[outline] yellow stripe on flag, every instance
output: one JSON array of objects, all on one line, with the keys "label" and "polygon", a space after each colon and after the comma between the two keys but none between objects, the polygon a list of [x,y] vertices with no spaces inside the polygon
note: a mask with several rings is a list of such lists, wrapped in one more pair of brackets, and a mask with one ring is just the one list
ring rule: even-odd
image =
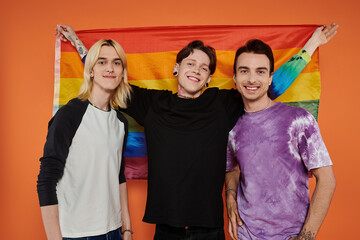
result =
[{"label": "yellow stripe on flag", "polygon": [[83,78],[61,78],[60,81],[60,88],[59,101],[59,105],[63,105],[65,104],[70,100],[78,95],[80,87],[81,87],[83,80]]},{"label": "yellow stripe on flag", "polygon": [[314,72],[312,73],[301,73],[299,76],[294,82],[285,92],[285,93],[280,96],[275,101],[288,102],[304,101],[320,99],[321,86],[320,77],[320,73],[318,72]]}]

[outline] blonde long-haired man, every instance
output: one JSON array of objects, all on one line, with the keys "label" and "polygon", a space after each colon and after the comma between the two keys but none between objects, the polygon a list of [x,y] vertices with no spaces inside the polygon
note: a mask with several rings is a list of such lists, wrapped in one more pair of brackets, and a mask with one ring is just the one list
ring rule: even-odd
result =
[{"label": "blonde long-haired man", "polygon": [[52,240],[69,239],[100,239],[132,240],[132,234],[128,204],[126,181],[124,174],[124,150],[128,133],[128,124],[126,118],[118,111],[119,107],[126,108],[126,102],[130,99],[131,88],[127,81],[127,63],[124,51],[120,45],[113,40],[100,40],[91,47],[85,64],[84,81],[78,97],[71,100],[56,113],[49,123],[48,133],[41,164],[37,187],[41,210],[47,238]]}]

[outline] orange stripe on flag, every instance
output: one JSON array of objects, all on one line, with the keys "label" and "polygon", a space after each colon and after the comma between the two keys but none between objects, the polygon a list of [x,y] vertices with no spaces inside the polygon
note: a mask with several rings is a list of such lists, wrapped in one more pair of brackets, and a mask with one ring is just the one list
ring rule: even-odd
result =
[{"label": "orange stripe on flag", "polygon": [[61,52],[60,72],[60,77],[63,78],[83,78],[83,72],[84,64],[82,63],[80,58],[77,52]]},{"label": "orange stripe on flag", "polygon": [[[128,64],[128,76],[129,80],[149,80],[173,78],[172,74],[177,52],[161,52],[157,53],[131,54],[127,54]],[[81,61],[78,54],[74,52],[63,52],[61,55],[62,59],[60,68],[61,70],[60,74],[61,78],[83,78],[83,71],[84,65]],[[217,63],[217,67],[213,78],[231,78],[233,74],[233,65],[235,53],[234,51],[216,51],[218,60]],[[290,49],[274,50],[275,66],[275,70],[284,63],[292,56],[296,54],[301,49],[295,48]],[[316,51],[312,60],[302,72],[314,72],[319,71],[318,67],[317,56],[318,52]]]}]

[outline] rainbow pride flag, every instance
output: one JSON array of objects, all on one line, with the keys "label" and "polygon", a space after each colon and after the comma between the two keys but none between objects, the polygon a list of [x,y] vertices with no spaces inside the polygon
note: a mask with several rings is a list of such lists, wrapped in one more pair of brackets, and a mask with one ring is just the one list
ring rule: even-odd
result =
[{"label": "rainbow pride flag", "polygon": [[[228,89],[235,88],[232,78],[233,71],[232,67],[234,59],[235,51],[249,39],[257,38],[269,44],[273,49],[275,61],[275,70],[297,53],[311,36],[318,25],[299,25],[283,26],[193,26],[171,27],[155,27],[112,29],[107,29],[76,31],[79,37],[88,49],[99,39],[113,39],[120,43],[125,50],[128,61],[128,77],[131,84],[150,89],[165,89],[177,92],[177,82],[172,74],[177,52],[193,40],[202,40],[206,44],[215,48],[218,57],[217,68],[208,87],[216,87]],[[55,51],[55,71],[54,114],[62,106],[77,95],[83,80],[83,64],[75,48],[68,42],[62,42],[57,37]],[[321,87],[319,67],[319,55],[317,50],[312,57],[311,61],[285,93],[275,100],[292,105],[303,107],[312,113],[317,120]],[[145,139],[143,128],[136,123],[131,117],[127,116],[129,123],[129,135],[125,153],[126,168],[125,172],[127,179],[147,179],[147,155]]]}]

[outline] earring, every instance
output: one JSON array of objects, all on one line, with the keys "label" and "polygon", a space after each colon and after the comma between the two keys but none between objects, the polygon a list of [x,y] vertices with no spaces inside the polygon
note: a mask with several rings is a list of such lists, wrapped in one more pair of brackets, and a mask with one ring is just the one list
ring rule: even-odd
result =
[{"label": "earring", "polygon": [[90,80],[94,80],[94,76],[90,76]]},{"label": "earring", "polygon": [[207,83],[205,83],[205,87],[208,87],[210,85]]},{"label": "earring", "polygon": [[176,71],[172,73],[174,74],[172,75],[177,76],[178,73]]}]

